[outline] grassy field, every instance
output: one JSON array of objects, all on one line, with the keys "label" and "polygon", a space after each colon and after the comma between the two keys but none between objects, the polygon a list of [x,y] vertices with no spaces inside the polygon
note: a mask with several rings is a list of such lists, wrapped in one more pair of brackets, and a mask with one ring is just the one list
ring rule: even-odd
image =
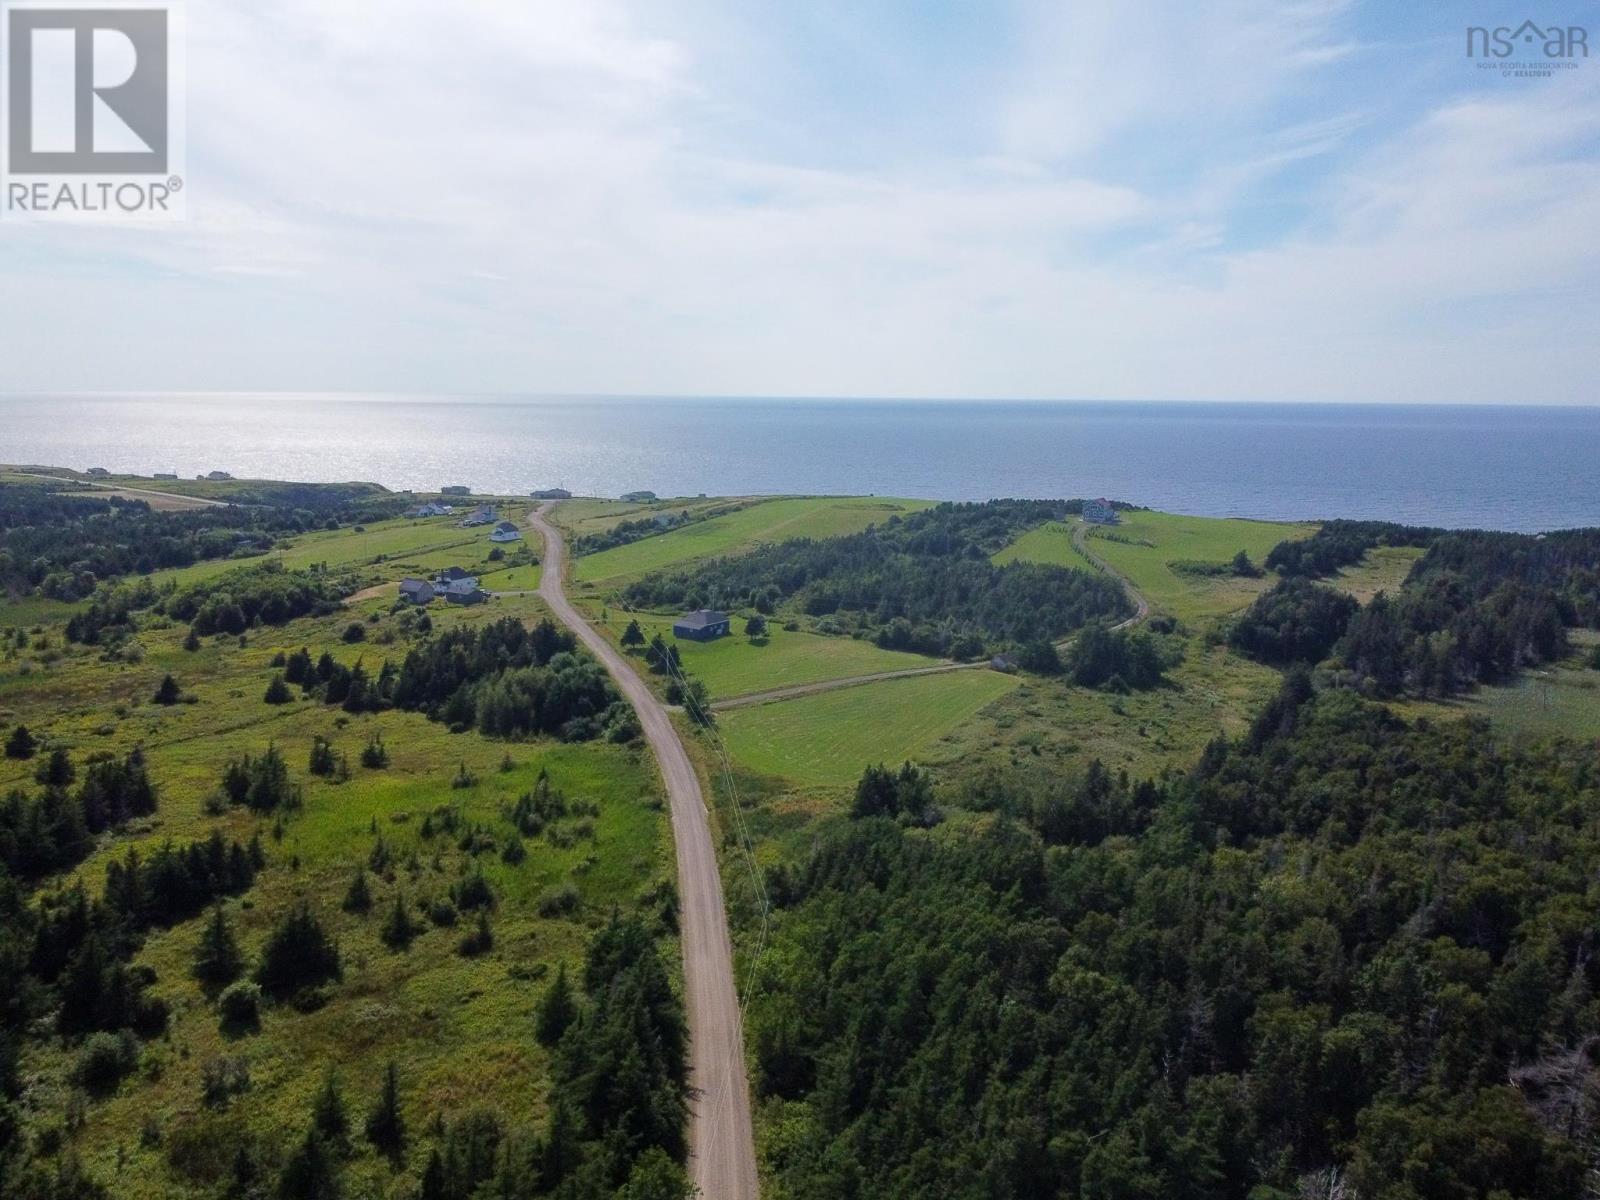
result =
[{"label": "grassy field", "polygon": [[1019,686],[1018,678],[983,668],[874,683],[719,713],[718,725],[731,755],[742,767],[799,785],[838,788],[853,784],[867,764],[912,759],[931,762],[950,756],[946,740],[983,709]]},{"label": "grassy field", "polygon": [[[1088,531],[1090,548],[1130,580],[1146,596],[1154,610],[1188,621],[1224,616],[1247,605],[1271,580],[1185,574],[1171,564],[1189,562],[1227,562],[1242,548],[1257,565],[1280,540],[1310,536],[1316,527],[1234,519],[1204,518],[1154,512],[1128,512],[1120,525],[1109,529],[1094,527]],[[1071,545],[1070,526],[1054,524],[1030,531],[994,556],[997,563],[1018,559],[1072,566],[1088,565]]]},{"label": "grassy field", "polygon": [[485,565],[488,552],[495,546],[487,540],[492,526],[463,530],[452,516],[414,520],[405,518],[376,522],[362,527],[307,533],[288,541],[268,555],[242,560],[211,560],[151,576],[158,585],[170,581],[182,584],[212,577],[240,565],[274,559],[291,569],[304,569],[315,563],[325,563],[331,568],[372,566],[379,575],[396,578],[410,571],[436,570],[452,564],[471,568]]},{"label": "grassy field", "polygon": [[1392,595],[1398,591],[1415,562],[1425,554],[1425,549],[1414,547],[1381,547],[1370,550],[1361,563],[1343,570],[1327,583],[1331,586],[1348,593],[1364,604],[1381,590]]},{"label": "grassy field", "polygon": [[[406,1119],[414,1135],[407,1169],[413,1180],[428,1149],[431,1120],[489,1106],[514,1128],[537,1123],[547,1102],[548,1056],[532,1037],[531,1011],[555,963],[577,964],[591,928],[617,906],[628,909],[672,874],[670,840],[653,763],[639,747],[492,742],[400,711],[354,716],[305,698],[275,708],[262,702],[274,653],[303,645],[376,670],[385,657],[400,658],[407,646],[386,596],[356,603],[339,614],[253,631],[245,638],[210,638],[194,653],[182,650],[183,625],[142,630],[132,660],[109,661],[48,631],[0,660],[0,734],[19,720],[81,762],[88,753],[143,747],[161,798],[158,813],[104,841],[74,873],[97,895],[111,859],[167,841],[262,833],[269,864],[248,894],[225,905],[250,962],[281,912],[306,898],[339,940],[346,974],[319,1010],[268,1007],[258,1032],[240,1037],[219,1032],[216,1010],[187,975],[202,918],[150,935],[135,961],[157,972],[153,992],[172,1006],[169,1034],[147,1044],[140,1067],[111,1096],[85,1101],[70,1079],[75,1050],[45,1038],[28,1042],[20,1067],[29,1084],[23,1119],[32,1135],[64,1130],[68,1111],[84,1114],[69,1141],[95,1177],[114,1181],[112,1194],[137,1200],[213,1194],[211,1185],[171,1164],[197,1162],[245,1137],[260,1140],[270,1164],[304,1129],[311,1096],[331,1066],[358,1127],[390,1057],[399,1062]],[[497,894],[492,953],[469,959],[455,949],[472,917],[453,927],[427,927],[410,949],[396,954],[377,935],[398,894],[417,916],[465,874],[480,867]],[[272,837],[272,822],[234,808],[209,816],[205,806],[229,757],[263,751],[270,742],[280,748],[304,794],[303,809],[285,818],[281,841]],[[527,858],[514,866],[497,852],[513,832],[505,812],[543,769],[569,798],[594,807],[595,815],[560,821],[550,836],[525,839]],[[346,1180],[347,1196],[410,1196],[409,1186],[358,1140]],[[242,1059],[250,1089],[221,1109],[201,1104],[204,1065],[222,1057]],[[354,871],[382,839],[393,865],[371,877],[375,907],[366,917],[343,913],[339,903]],[[432,606],[435,627],[544,613],[537,598],[516,596],[467,610]],[[352,776],[342,784],[308,775],[312,739],[321,734],[349,759]],[[493,842],[473,855],[451,834],[422,835],[424,816],[452,810],[463,828],[480,825]],[[569,883],[582,899],[567,917],[540,915],[539,897]],[[170,671],[196,702],[164,707],[151,702],[156,683]],[[0,759],[0,792],[31,783],[32,764]],[[392,754],[387,769],[363,769],[358,754],[376,732]],[[340,636],[353,619],[365,622],[367,640],[349,645]],[[451,785],[464,766],[472,785]]]},{"label": "grassy field", "polygon": [[745,551],[760,543],[803,537],[819,538],[855,533],[898,514],[904,514],[932,505],[927,501],[861,497],[775,498],[729,514],[574,560],[574,578],[581,583],[610,586],[650,572],[693,560]]},{"label": "grassy field", "polygon": [[1189,639],[1184,662],[1169,672],[1166,686],[1123,695],[1076,687],[1062,680],[1030,676],[965,726],[951,739],[951,750],[964,766],[1010,762],[1076,770],[1097,758],[1112,769],[1126,769],[1136,778],[1191,766],[1209,740],[1218,734],[1237,735],[1247,728],[1251,715],[1276,692],[1282,680],[1278,673],[1219,648],[1206,649],[1198,639]]},{"label": "grassy field", "polygon": [[1579,630],[1571,632],[1575,653],[1566,662],[1528,672],[1515,682],[1504,686],[1481,687],[1459,699],[1447,701],[1401,701],[1390,705],[1408,718],[1425,716],[1435,720],[1447,720],[1470,716],[1486,717],[1497,731],[1519,738],[1565,737],[1583,741],[1600,739],[1600,671],[1587,666],[1587,656],[1600,641],[1600,634]]},{"label": "grassy field", "polygon": [[[753,642],[742,634],[743,620],[735,619],[733,635],[708,643],[676,640],[686,672],[704,682],[715,700],[832,679],[935,665],[939,660],[916,654],[879,649],[869,641],[784,630],[772,623],[767,638]],[[595,624],[617,645],[630,619],[637,619],[647,639],[659,633],[670,641],[673,615],[608,611],[604,620],[595,618]]]}]

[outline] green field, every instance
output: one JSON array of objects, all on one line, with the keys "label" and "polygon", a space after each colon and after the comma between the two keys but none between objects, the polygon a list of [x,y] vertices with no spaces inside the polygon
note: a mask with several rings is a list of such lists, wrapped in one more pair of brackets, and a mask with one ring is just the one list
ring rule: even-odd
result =
[{"label": "green field", "polygon": [[1369,551],[1361,563],[1341,570],[1328,584],[1351,595],[1364,604],[1380,591],[1392,594],[1398,592],[1413,565],[1426,551],[1417,547],[1378,547]]},{"label": "green field", "polygon": [[731,755],[741,767],[804,786],[842,787],[853,783],[867,764],[907,760],[935,761],[948,756],[941,744],[989,704],[1020,685],[1016,677],[982,668],[861,685],[719,713],[718,725]]},{"label": "green field", "polygon": [[892,517],[932,506],[930,501],[862,497],[774,498],[748,508],[574,560],[573,573],[579,583],[611,584],[685,562],[747,550],[761,543],[803,537],[818,538],[851,534]]},{"label": "green field", "polygon": [[[742,634],[744,620],[735,618],[733,635],[705,643],[685,639],[676,641],[686,671],[706,684],[714,700],[803,684],[888,671],[924,668],[941,661],[920,655],[880,649],[869,641],[785,630],[770,622],[768,637],[755,643]],[[630,619],[637,619],[647,639],[658,633],[671,641],[674,616],[644,613],[623,613],[612,610],[596,625],[617,644]]]},{"label": "green field", "polygon": [[[214,1185],[169,1164],[204,1160],[208,1148],[258,1138],[270,1170],[304,1128],[310,1097],[332,1067],[358,1126],[389,1058],[399,1063],[406,1120],[414,1133],[406,1169],[414,1181],[428,1151],[428,1123],[489,1106],[514,1128],[536,1125],[546,1106],[549,1055],[531,1035],[531,1011],[556,963],[576,964],[593,926],[672,876],[671,844],[653,763],[642,746],[489,741],[401,711],[355,715],[302,698],[274,707],[262,702],[276,651],[302,646],[374,669],[408,648],[386,595],[358,602],[339,613],[233,637],[206,638],[197,652],[181,649],[185,627],[153,620],[115,662],[48,631],[0,657],[0,731],[21,720],[80,764],[90,752],[143,748],[161,799],[158,812],[103,841],[72,874],[98,895],[110,860],[166,842],[261,833],[269,862],[250,892],[224,905],[250,963],[282,911],[307,898],[340,943],[346,975],[315,1012],[269,1005],[257,1032],[241,1036],[220,1033],[215,1009],[187,974],[203,917],[151,933],[133,961],[156,972],[152,993],[171,1005],[169,1032],[146,1045],[139,1068],[109,1096],[86,1099],[70,1082],[76,1048],[54,1039],[28,1039],[19,1068],[30,1083],[21,1117],[29,1135],[55,1136],[73,1113],[71,1143],[95,1178],[111,1181],[114,1195],[135,1200],[214,1194]],[[475,959],[456,953],[470,922],[425,929],[408,951],[391,952],[377,936],[396,894],[404,897],[416,918],[465,874],[480,867],[496,892],[493,951]],[[205,806],[229,757],[263,751],[272,742],[305,792],[303,809],[285,817],[281,841],[272,835],[272,820],[231,808],[209,816]],[[597,806],[596,816],[558,822],[560,836],[525,837],[526,860],[511,866],[495,849],[511,836],[507,809],[544,768],[570,799]],[[412,1185],[358,1140],[345,1180],[346,1196],[400,1196]],[[512,615],[535,620],[545,612],[536,597],[514,597],[467,609],[431,606],[435,630]],[[244,1060],[250,1089],[222,1109],[201,1104],[201,1071],[219,1056]],[[339,903],[357,865],[382,838],[394,865],[371,878],[375,906],[367,917],[344,913]],[[448,833],[423,838],[423,818],[452,808],[464,826],[480,825],[495,841],[474,855]],[[310,744],[320,734],[349,759],[352,778],[339,784],[307,773]],[[569,917],[541,917],[536,903],[550,888],[576,887],[581,907]],[[169,671],[197,702],[164,707],[150,701],[157,683]],[[0,758],[0,792],[32,784],[32,763]],[[363,769],[358,755],[373,732],[381,733],[393,760],[386,769]],[[341,636],[353,619],[363,621],[367,640],[347,645]],[[475,782],[464,789],[451,784],[463,766]]]},{"label": "green field", "polygon": [[[1198,517],[1143,511],[1122,513],[1122,523],[1112,528],[1090,527],[1086,546],[1129,579],[1147,597],[1153,609],[1189,621],[1228,615],[1244,607],[1271,582],[1268,578],[1197,576],[1173,568],[1175,562],[1225,563],[1243,548],[1258,567],[1272,547],[1282,540],[1307,537],[1316,529],[1312,525]],[[994,556],[997,562],[1023,559],[1069,566],[1088,566],[1072,546],[1069,525],[1059,523],[1032,530]]]},{"label": "green field", "polygon": [[[368,568],[373,579],[398,579],[408,573],[425,574],[454,564],[476,571],[489,569],[487,555],[496,545],[488,540],[492,525],[463,530],[456,516],[412,520],[405,518],[376,522],[362,527],[307,533],[288,540],[269,554],[245,559],[210,560],[152,576],[157,585],[170,581],[181,585],[213,577],[238,566],[277,560],[290,569],[304,569],[315,563],[325,563],[330,568]],[[504,548],[509,557],[528,543],[514,543]]]}]

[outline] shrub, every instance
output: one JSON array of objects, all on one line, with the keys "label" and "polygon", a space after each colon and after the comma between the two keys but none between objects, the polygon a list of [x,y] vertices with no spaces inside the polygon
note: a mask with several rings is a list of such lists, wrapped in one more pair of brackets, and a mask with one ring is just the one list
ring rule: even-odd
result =
[{"label": "shrub", "polygon": [[261,990],[256,984],[246,981],[238,981],[226,987],[218,997],[218,1011],[224,1026],[238,1029],[252,1028],[258,1024]]},{"label": "shrub", "polygon": [[458,945],[458,952],[465,957],[476,957],[488,952],[493,946],[494,939],[486,910],[480,910],[475,928],[462,937]]},{"label": "shrub", "polygon": [[433,901],[428,907],[428,917],[436,926],[445,927],[451,927],[457,924],[459,917],[458,911],[452,902],[447,899],[441,898]]},{"label": "shrub", "polygon": [[138,1043],[129,1030],[122,1030],[116,1033],[98,1032],[86,1039],[79,1052],[73,1068],[73,1077],[78,1084],[93,1091],[104,1091],[112,1089],[134,1068],[138,1060]]},{"label": "shrub", "polygon": [[572,884],[568,883],[546,890],[537,900],[537,910],[540,916],[551,918],[568,916],[576,912],[581,906],[581,895]]},{"label": "shrub", "polygon": [[361,753],[360,760],[363,767],[370,769],[382,769],[388,767],[390,763],[390,756],[380,733],[374,732]]},{"label": "shrub", "polygon": [[366,639],[366,628],[361,622],[351,622],[342,633],[342,640],[347,643],[357,643]]}]

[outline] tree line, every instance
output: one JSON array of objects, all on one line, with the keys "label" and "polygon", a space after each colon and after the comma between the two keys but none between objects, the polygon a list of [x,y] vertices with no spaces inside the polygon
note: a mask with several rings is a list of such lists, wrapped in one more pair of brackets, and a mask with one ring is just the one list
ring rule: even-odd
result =
[{"label": "tree line", "polygon": [[1081,509],[1081,502],[1000,500],[981,504],[945,504],[889,521],[858,534],[828,539],[795,539],[760,547],[748,553],[647,576],[624,589],[624,598],[635,607],[750,608],[769,615],[783,605],[817,618],[853,613],[881,646],[930,654],[974,657],[987,649],[1061,637],[1094,619],[1126,616],[1132,608],[1118,583],[1099,574],[1057,566],[1017,562],[996,567],[989,557],[1027,529]]}]

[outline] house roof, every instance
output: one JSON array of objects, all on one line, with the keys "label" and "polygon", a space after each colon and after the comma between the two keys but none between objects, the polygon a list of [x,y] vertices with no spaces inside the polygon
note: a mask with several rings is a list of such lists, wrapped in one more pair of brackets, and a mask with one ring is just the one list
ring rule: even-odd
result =
[{"label": "house roof", "polygon": [[415,592],[423,590],[425,588],[430,589],[434,586],[426,580],[411,578],[404,578],[399,585],[400,592]]},{"label": "house roof", "polygon": [[726,623],[730,621],[728,614],[713,610],[701,609],[687,614],[675,622],[675,627],[694,628],[705,628],[712,625]]},{"label": "house roof", "polygon": [[478,581],[475,577],[465,576],[464,577],[452,579],[445,583],[442,590],[448,594],[469,594],[477,590]]},{"label": "house roof", "polygon": [[509,520],[500,521],[496,528],[496,532],[513,532],[517,530],[517,526]]}]

